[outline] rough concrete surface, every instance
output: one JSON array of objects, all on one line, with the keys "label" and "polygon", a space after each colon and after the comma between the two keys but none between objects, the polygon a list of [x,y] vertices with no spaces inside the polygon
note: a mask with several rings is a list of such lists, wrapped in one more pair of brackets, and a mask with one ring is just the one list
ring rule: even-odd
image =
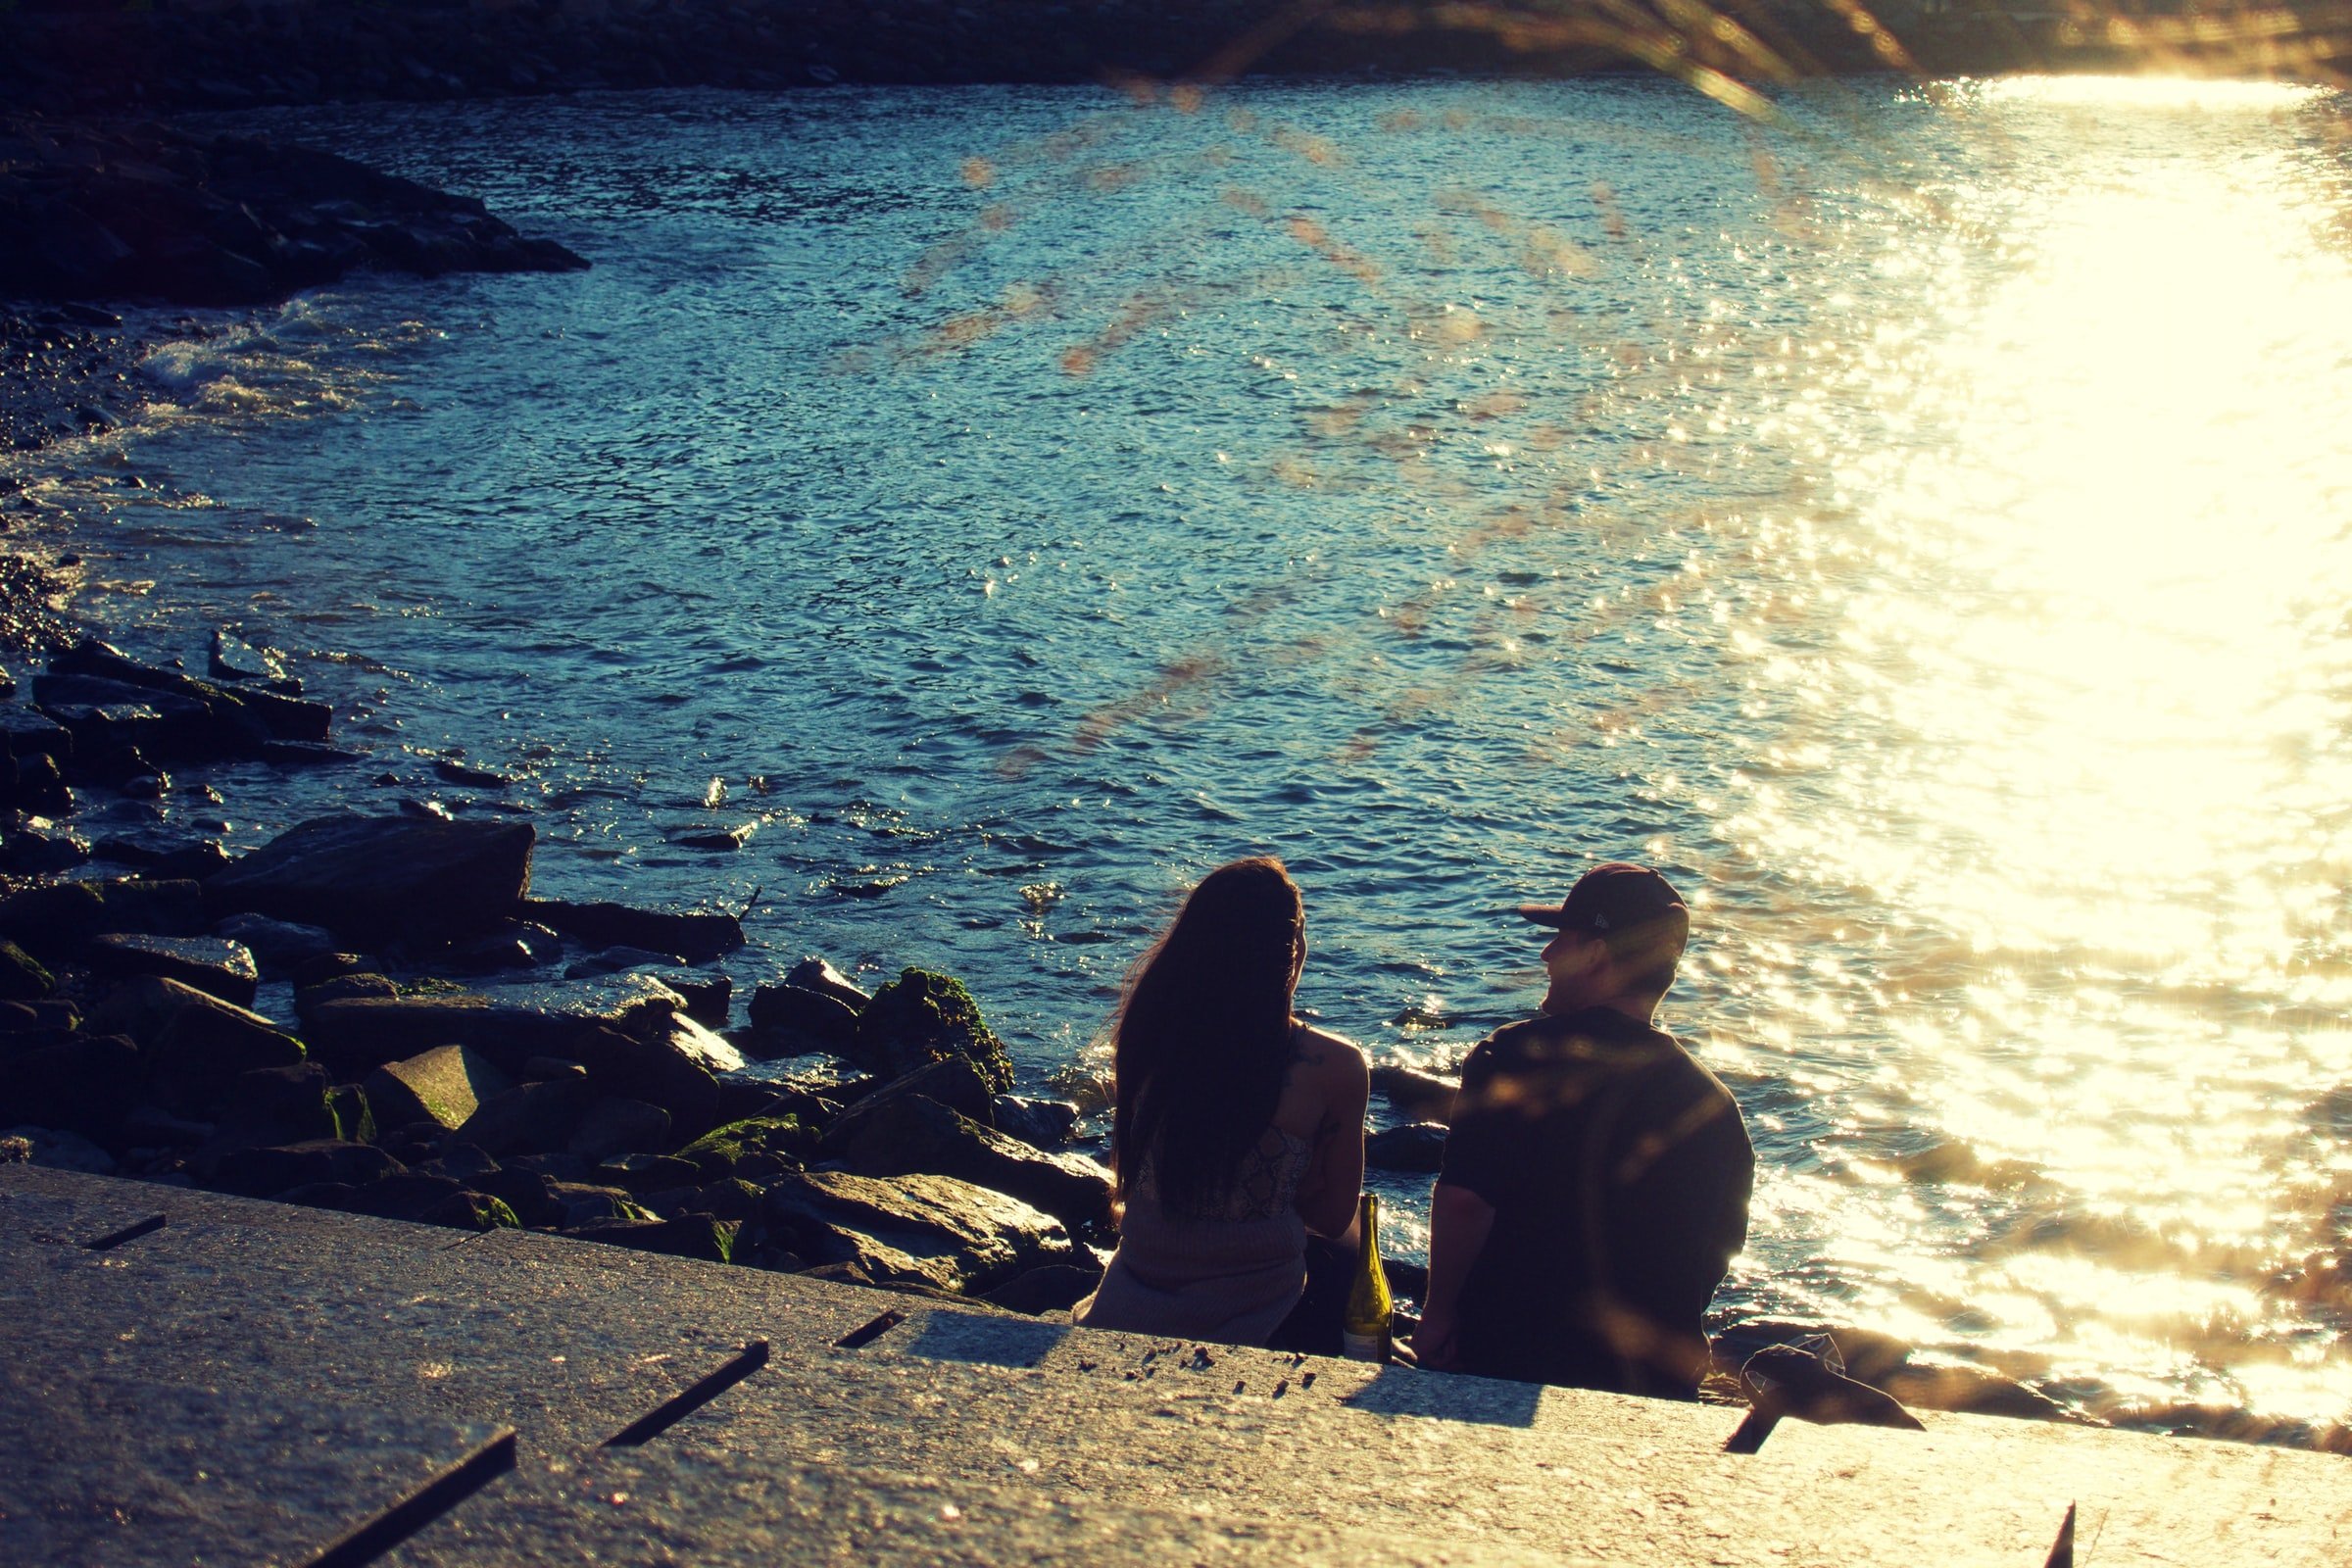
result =
[{"label": "rough concrete surface", "polygon": [[[10,1406],[35,1417],[0,1446],[0,1562],[376,1561],[454,1568],[536,1559],[632,1563],[1294,1561],[1325,1563],[1975,1564],[2043,1568],[2069,1504],[2080,1506],[2077,1562],[2333,1564],[2352,1559],[2352,1472],[2338,1456],[1930,1413],[1926,1433],[1783,1423],[1753,1456],[1723,1451],[1740,1411],[1088,1331],[847,1287],[509,1231],[472,1235],[21,1166],[0,1168],[0,1312],[11,1327]],[[514,1428],[514,1468],[383,1513]],[[95,1539],[106,1552],[55,1549]]]}]

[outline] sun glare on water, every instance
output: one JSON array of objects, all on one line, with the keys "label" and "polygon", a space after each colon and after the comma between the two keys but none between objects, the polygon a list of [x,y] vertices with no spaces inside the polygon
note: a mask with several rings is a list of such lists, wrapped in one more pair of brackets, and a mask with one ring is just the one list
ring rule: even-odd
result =
[{"label": "sun glare on water", "polygon": [[[1760,790],[1740,824],[1761,858],[1856,890],[1966,950],[1939,973],[1893,941],[1884,997],[1928,1071],[1902,1086],[1978,1157],[2036,1173],[1982,1215],[1959,1297],[1987,1314],[1984,1339],[2106,1361],[2128,1341],[2141,1365],[2194,1352],[2225,1362],[2275,1311],[2259,1286],[2326,1235],[2318,1219],[2344,1174],[2304,1148],[2299,1111],[2352,1071],[2340,1015],[2347,1002],[2344,889],[2352,869],[2352,752],[2344,743],[2352,654],[2352,270],[2344,251],[2342,171],[2282,136],[2232,138],[2225,128],[2293,112],[2303,91],[2256,84],[2077,79],[1999,83],[1981,103],[2039,146],[2033,182],[1950,192],[1959,222],[1988,226],[2004,267],[1959,287],[1878,389],[1917,445],[1830,439],[1853,546],[1835,600],[1834,654],[1761,665],[1821,730],[1786,742],[1841,760],[1806,796]],[[2342,1360],[2316,1353],[2234,1368],[2228,1398],[2321,1420],[2344,1416]],[[2148,134],[2148,121],[2187,113],[2221,128],[2207,139]]]}]

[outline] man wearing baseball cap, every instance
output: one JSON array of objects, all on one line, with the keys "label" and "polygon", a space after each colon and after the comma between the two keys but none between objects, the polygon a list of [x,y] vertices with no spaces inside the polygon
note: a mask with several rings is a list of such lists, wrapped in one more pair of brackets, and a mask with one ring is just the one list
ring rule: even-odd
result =
[{"label": "man wearing baseball cap", "polygon": [[1524,1380],[1690,1398],[1710,1358],[1701,1319],[1730,1260],[1744,1245],[1754,1155],[1736,1104],[1721,1083],[1651,1020],[1673,979],[1689,934],[1689,910],[1665,877],[1646,867],[1612,861],[1586,872],[1561,904],[1522,906],[1520,915],[1556,933],[1542,952],[1549,983],[1538,1015],[1495,1031],[1474,1049],[1464,1065],[1442,1171],[1433,1194],[1429,1287],[1415,1351],[1425,1366]]}]

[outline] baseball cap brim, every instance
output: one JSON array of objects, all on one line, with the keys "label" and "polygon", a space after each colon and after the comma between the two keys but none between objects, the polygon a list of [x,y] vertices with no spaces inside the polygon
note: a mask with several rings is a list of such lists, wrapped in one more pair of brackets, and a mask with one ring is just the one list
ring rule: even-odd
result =
[{"label": "baseball cap brim", "polygon": [[1557,929],[1564,925],[1566,916],[1563,906],[1555,904],[1523,904],[1516,906],[1516,911],[1524,920]]}]

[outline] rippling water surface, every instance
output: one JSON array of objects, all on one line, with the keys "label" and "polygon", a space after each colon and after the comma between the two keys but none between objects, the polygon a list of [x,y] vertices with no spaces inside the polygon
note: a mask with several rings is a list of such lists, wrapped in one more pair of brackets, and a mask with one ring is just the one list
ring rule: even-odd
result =
[{"label": "rippling water surface", "polygon": [[[97,612],[145,651],[191,654],[215,622],[287,650],[412,789],[445,750],[520,775],[548,891],[738,905],[759,890],[743,981],[804,953],[964,973],[1037,1082],[1087,1048],[1123,971],[1188,878],[1237,853],[1278,851],[1306,887],[1313,951],[1301,1001],[1385,1059],[1443,1063],[1537,996],[1536,941],[1499,912],[1615,856],[1660,862],[1695,900],[1700,935],[1668,1017],[1741,1099],[1762,1153],[1754,1231],[1718,1312],[1865,1325],[2023,1377],[2078,1409],[2143,1420],[2187,1401],[2322,1423],[2346,1419],[2352,1200],[2352,153],[2342,97],[2288,87],[2043,80],[1819,91],[1759,125],[1665,82],[1246,88],[1193,109],[1070,90],[846,91],[330,109],[263,122],[458,189],[595,259],[584,276],[364,281],[247,323],[195,322],[153,358],[154,419],[44,482],[93,563]],[[252,843],[357,782],[229,776],[215,813]],[[739,855],[677,849],[679,833],[757,820]],[[1425,1183],[1383,1179],[1417,1220]]]}]

